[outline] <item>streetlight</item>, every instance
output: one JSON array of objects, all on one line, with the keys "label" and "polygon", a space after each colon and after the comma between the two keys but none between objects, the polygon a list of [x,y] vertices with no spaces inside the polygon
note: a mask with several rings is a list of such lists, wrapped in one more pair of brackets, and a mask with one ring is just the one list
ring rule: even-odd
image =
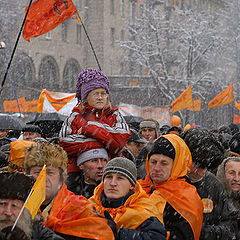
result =
[{"label": "streetlight", "polygon": [[2,41],[0,39],[0,49],[5,49],[6,48],[6,44]]}]

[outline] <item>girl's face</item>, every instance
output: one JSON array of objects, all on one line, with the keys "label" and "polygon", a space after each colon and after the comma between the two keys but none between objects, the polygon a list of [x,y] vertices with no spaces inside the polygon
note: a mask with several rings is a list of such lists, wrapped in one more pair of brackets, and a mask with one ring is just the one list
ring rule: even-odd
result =
[{"label": "girl's face", "polygon": [[102,109],[106,106],[108,97],[108,95],[105,89],[103,88],[98,88],[89,92],[87,99],[88,105],[94,108],[98,109]]}]

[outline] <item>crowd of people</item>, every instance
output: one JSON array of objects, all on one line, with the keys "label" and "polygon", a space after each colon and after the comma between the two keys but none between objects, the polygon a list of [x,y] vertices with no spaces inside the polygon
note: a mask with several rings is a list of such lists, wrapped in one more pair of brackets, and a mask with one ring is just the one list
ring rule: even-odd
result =
[{"label": "crowd of people", "polygon": [[[72,239],[127,240],[131,239],[142,240],[235,240],[240,239],[240,134],[237,124],[222,126],[217,129],[207,129],[200,126],[193,126],[186,130],[176,126],[161,125],[154,119],[144,119],[136,126],[127,123],[117,108],[112,106],[109,95],[109,80],[101,71],[93,69],[82,70],[78,77],[76,88],[77,105],[63,123],[58,139],[44,139],[38,125],[26,125],[18,139],[8,137],[9,129],[0,129],[0,239],[29,240]],[[46,196],[33,220],[29,210],[23,207],[44,165],[46,168]]]}]

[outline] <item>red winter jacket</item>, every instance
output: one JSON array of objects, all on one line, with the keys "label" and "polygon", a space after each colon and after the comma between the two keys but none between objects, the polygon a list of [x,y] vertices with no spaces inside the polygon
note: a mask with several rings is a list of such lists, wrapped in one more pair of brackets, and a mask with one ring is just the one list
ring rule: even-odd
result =
[{"label": "red winter jacket", "polygon": [[[120,154],[122,149],[126,143],[131,134],[128,126],[125,120],[118,110],[117,108],[108,108],[103,111],[95,109],[89,106],[84,109],[84,112],[80,110],[80,106],[76,106],[73,110],[71,114],[65,121],[60,132],[60,136],[59,143],[62,148],[67,152],[69,157],[68,172],[80,171],[76,165],[76,159],[78,153],[98,148],[106,148],[111,155],[112,156],[116,156]],[[77,132],[82,126],[82,135],[77,134]]]}]

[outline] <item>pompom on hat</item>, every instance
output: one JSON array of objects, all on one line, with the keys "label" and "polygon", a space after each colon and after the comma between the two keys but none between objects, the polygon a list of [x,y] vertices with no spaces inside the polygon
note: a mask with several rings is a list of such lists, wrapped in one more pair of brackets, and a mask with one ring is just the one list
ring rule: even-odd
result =
[{"label": "pompom on hat", "polygon": [[108,79],[100,70],[92,69],[87,69],[85,70],[84,70],[79,74],[77,83],[76,88],[76,96],[78,100],[78,102],[81,102],[86,99],[87,96],[89,92],[95,89],[100,88],[104,88],[109,95],[109,86],[110,84]]}]

